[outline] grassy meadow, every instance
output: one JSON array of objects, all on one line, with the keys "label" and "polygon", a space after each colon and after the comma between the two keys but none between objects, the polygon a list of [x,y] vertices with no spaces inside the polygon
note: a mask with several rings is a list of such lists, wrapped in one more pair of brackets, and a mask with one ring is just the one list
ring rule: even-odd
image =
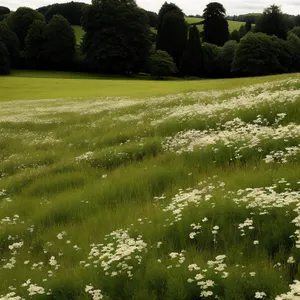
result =
[{"label": "grassy meadow", "polygon": [[300,74],[226,80],[164,81],[106,78],[81,74],[15,71],[12,76],[0,78],[0,253],[0,300],[38,299],[175,300],[216,299],[299,299],[300,281],[299,265],[300,259]]}]

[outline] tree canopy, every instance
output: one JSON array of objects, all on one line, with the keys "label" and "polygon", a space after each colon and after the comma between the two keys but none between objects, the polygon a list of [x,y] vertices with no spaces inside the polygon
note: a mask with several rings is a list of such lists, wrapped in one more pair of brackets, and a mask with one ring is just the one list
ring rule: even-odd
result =
[{"label": "tree canopy", "polygon": [[275,35],[280,38],[286,39],[288,30],[288,22],[286,17],[281,11],[280,7],[275,5],[271,5],[270,7],[266,8],[261,16],[257,19],[255,29],[256,32],[260,32],[264,33],[268,35]]},{"label": "tree canopy", "polygon": [[20,42],[20,46],[21,50],[23,50],[25,46],[25,39],[27,35],[29,28],[34,21],[34,20],[38,20],[45,21],[45,19],[43,15],[36,11],[30,8],[24,7],[19,7],[13,14],[9,15],[6,21],[10,28],[16,33],[18,37]]},{"label": "tree canopy", "polygon": [[203,53],[200,36],[199,32],[196,26],[195,25],[190,28],[189,33],[189,38],[183,56],[180,70],[183,75],[193,76],[200,77],[203,75]]},{"label": "tree canopy", "polygon": [[[178,68],[180,66],[181,60],[186,46],[188,29],[187,25],[181,10],[179,8],[175,9],[173,4],[170,6],[170,4],[164,5],[159,14],[159,18],[162,18],[160,24],[158,28],[157,37],[156,49],[166,51],[172,56]],[[162,10],[166,11],[166,7],[172,7],[169,11],[163,14],[163,18],[161,12]]]},{"label": "tree canopy", "polygon": [[0,75],[6,75],[10,73],[10,64],[9,53],[5,44],[0,40]]},{"label": "tree canopy", "polygon": [[208,4],[204,11],[203,17],[204,19],[203,23],[204,25],[204,33],[203,40],[206,42],[221,46],[229,39],[229,30],[228,21],[225,19],[226,11],[222,4],[217,2],[213,2]]},{"label": "tree canopy", "polygon": [[158,50],[156,53],[151,55],[149,59],[149,70],[151,75],[160,77],[165,76],[171,76],[178,72],[178,70],[175,63],[174,63],[173,59],[166,51]]},{"label": "tree canopy", "polygon": [[238,44],[232,66],[232,71],[242,75],[249,75],[254,76],[272,74],[278,72],[278,70],[282,69],[278,60],[279,53],[279,49],[275,41],[269,36],[260,32],[255,34],[250,32],[245,37],[241,39],[240,43]]},{"label": "tree canopy", "polygon": [[151,45],[149,27],[147,17],[143,11],[138,7],[134,1],[108,0],[93,1],[93,5],[89,6],[84,10],[83,19],[83,27],[86,33],[84,37],[82,49],[91,65],[97,68],[98,71],[106,73],[127,73],[139,70],[147,63],[148,55]]},{"label": "tree canopy", "polygon": [[[75,55],[75,51],[76,41],[75,34],[73,29],[69,23],[63,16],[59,15],[54,15],[45,29],[45,41],[42,48],[42,52],[41,56],[45,58],[46,63],[49,68],[64,69],[71,65],[74,59]],[[42,38],[43,24],[38,24],[39,29],[40,30],[36,29]]]},{"label": "tree canopy", "polygon": [[17,62],[19,58],[19,40],[17,36],[8,26],[5,22],[1,22],[0,25],[0,39],[4,44],[9,54],[10,60],[12,65],[14,66]]}]

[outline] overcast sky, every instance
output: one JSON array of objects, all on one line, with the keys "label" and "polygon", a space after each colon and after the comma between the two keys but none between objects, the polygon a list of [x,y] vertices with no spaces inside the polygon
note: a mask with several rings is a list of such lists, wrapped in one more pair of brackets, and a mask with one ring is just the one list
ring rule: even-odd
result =
[{"label": "overcast sky", "polygon": [[[266,7],[271,5],[275,3],[276,4],[281,6],[283,12],[296,15],[300,14],[300,0],[280,0],[280,2],[276,2],[276,0],[253,0],[255,1],[247,0],[243,1],[235,0],[224,0],[220,1],[226,9],[228,15],[248,13],[251,12],[261,12]],[[72,0],[1,0],[0,5],[9,7],[10,9],[14,10],[20,6],[26,6],[34,8],[54,3],[60,3],[69,2]],[[194,15],[198,14],[202,14],[203,10],[208,3],[213,1],[185,0],[173,0],[167,2],[171,2],[176,3],[179,7],[183,9],[184,13],[188,15],[192,14]],[[139,6],[148,10],[157,12],[165,1],[166,0],[136,0]],[[82,2],[91,3],[91,0],[77,0]]]}]

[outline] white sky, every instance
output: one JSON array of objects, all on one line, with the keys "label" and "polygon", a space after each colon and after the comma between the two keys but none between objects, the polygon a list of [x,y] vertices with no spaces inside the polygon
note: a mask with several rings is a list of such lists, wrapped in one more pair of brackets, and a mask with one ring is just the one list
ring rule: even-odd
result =
[{"label": "white sky", "polygon": [[[280,0],[281,2],[275,2],[275,0],[258,0],[254,1],[248,0],[243,1],[235,0],[224,0],[219,2],[223,4],[226,10],[228,15],[248,13],[251,12],[262,12],[263,9],[275,3],[276,4],[281,6],[283,12],[296,15],[300,14],[300,0]],[[1,6],[6,6],[13,10],[21,6],[26,6],[34,8],[54,3],[60,3],[69,2],[72,0],[1,0],[0,3]],[[193,14],[194,15],[198,14],[202,14],[203,10],[208,3],[218,1],[218,0],[211,1],[187,0],[173,0],[167,2],[170,2],[176,3],[187,15]],[[136,0],[139,6],[145,9],[157,12],[165,1],[166,0]],[[82,2],[91,3],[91,0],[73,0]]]}]

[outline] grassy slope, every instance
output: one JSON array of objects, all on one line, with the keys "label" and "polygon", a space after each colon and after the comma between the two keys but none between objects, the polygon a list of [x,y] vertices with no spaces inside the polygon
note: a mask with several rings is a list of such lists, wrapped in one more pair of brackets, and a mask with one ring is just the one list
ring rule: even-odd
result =
[{"label": "grassy slope", "polygon": [[[221,299],[253,299],[256,292],[265,292],[268,300],[290,289],[288,284],[300,277],[298,270],[300,255],[291,236],[297,228],[291,221],[298,215],[293,210],[299,202],[300,157],[296,155],[289,158],[287,163],[264,163],[263,158],[273,150],[280,150],[300,144],[299,130],[292,130],[300,121],[299,74],[279,76],[218,81],[160,82],[129,80],[101,80],[67,79],[71,74],[56,74],[57,79],[48,77],[46,73],[20,73],[0,81],[1,99],[39,99],[58,97],[63,99],[56,101],[18,101],[0,102],[0,230],[0,279],[0,298],[15,288],[15,293],[26,299],[34,284],[52,292],[52,296],[33,296],[33,299],[92,299],[85,289],[90,283],[96,289],[101,289],[105,300],[151,300],[155,299],[178,300],[196,300],[204,289],[202,281],[210,280],[208,289]],[[252,188],[266,187],[276,184],[276,192],[260,191],[258,207],[247,209],[244,204],[237,205],[233,199],[240,198]],[[176,134],[183,130],[191,135],[191,141],[200,143],[193,151],[177,154],[166,144],[179,138]],[[196,94],[135,100],[116,98],[93,101],[89,96],[129,95],[135,97],[184,92],[188,90],[201,90]],[[102,268],[107,260],[99,257],[97,250],[115,254],[116,244],[123,245],[127,252],[120,251],[128,260],[115,256],[106,275]],[[281,138],[273,138],[268,129],[282,128],[292,124]],[[112,231],[127,228],[131,239],[124,234],[113,241]],[[220,131],[220,139],[213,146],[201,147]],[[253,221],[253,229],[244,226],[245,236],[241,236],[241,226],[247,218]],[[232,131],[231,142],[221,143],[227,129]],[[239,128],[240,121],[225,123],[237,117],[247,122]],[[85,97],[80,101],[70,101],[69,95]],[[189,271],[190,264],[197,264],[202,270]],[[175,146],[181,149],[186,141],[179,139]],[[254,128],[247,137],[246,123]],[[178,192],[182,188],[187,195],[174,197]],[[236,88],[230,91],[218,92],[219,88]],[[292,255],[296,262],[288,265],[287,260]],[[286,117],[278,121],[278,113],[286,113]],[[211,263],[219,255],[227,255],[217,262]],[[170,212],[162,210],[173,201]],[[263,202],[271,204],[268,208],[259,208]],[[100,246],[112,242],[111,250]],[[202,143],[198,136],[201,132],[205,135]],[[257,82],[265,85],[246,87]],[[198,233],[194,238],[189,238],[192,232]],[[201,230],[193,228],[200,222]],[[247,139],[239,140],[244,133]],[[95,252],[89,256],[92,246]],[[186,206],[181,212],[181,204]],[[133,267],[129,273],[128,265]],[[193,196],[194,189],[199,191]]]},{"label": "grassy slope", "polygon": [[[2,78],[0,82],[0,91],[1,89],[0,101],[7,100],[26,100],[43,99],[66,98],[96,97],[117,96],[128,96],[135,97],[158,96],[184,92],[197,91],[212,89],[218,89],[235,88],[241,85],[247,85],[266,81],[264,77],[217,80],[209,80],[181,81],[182,80],[168,81],[140,80],[123,78],[119,79],[97,77],[97,75],[89,74],[58,72],[15,71],[11,76]],[[284,75],[271,76],[269,80],[276,80],[284,77]]]},{"label": "grassy slope", "polygon": [[83,34],[84,36],[84,31],[82,27],[77,25],[72,25],[73,28],[75,32],[76,40],[76,41],[79,46],[82,40]]}]

